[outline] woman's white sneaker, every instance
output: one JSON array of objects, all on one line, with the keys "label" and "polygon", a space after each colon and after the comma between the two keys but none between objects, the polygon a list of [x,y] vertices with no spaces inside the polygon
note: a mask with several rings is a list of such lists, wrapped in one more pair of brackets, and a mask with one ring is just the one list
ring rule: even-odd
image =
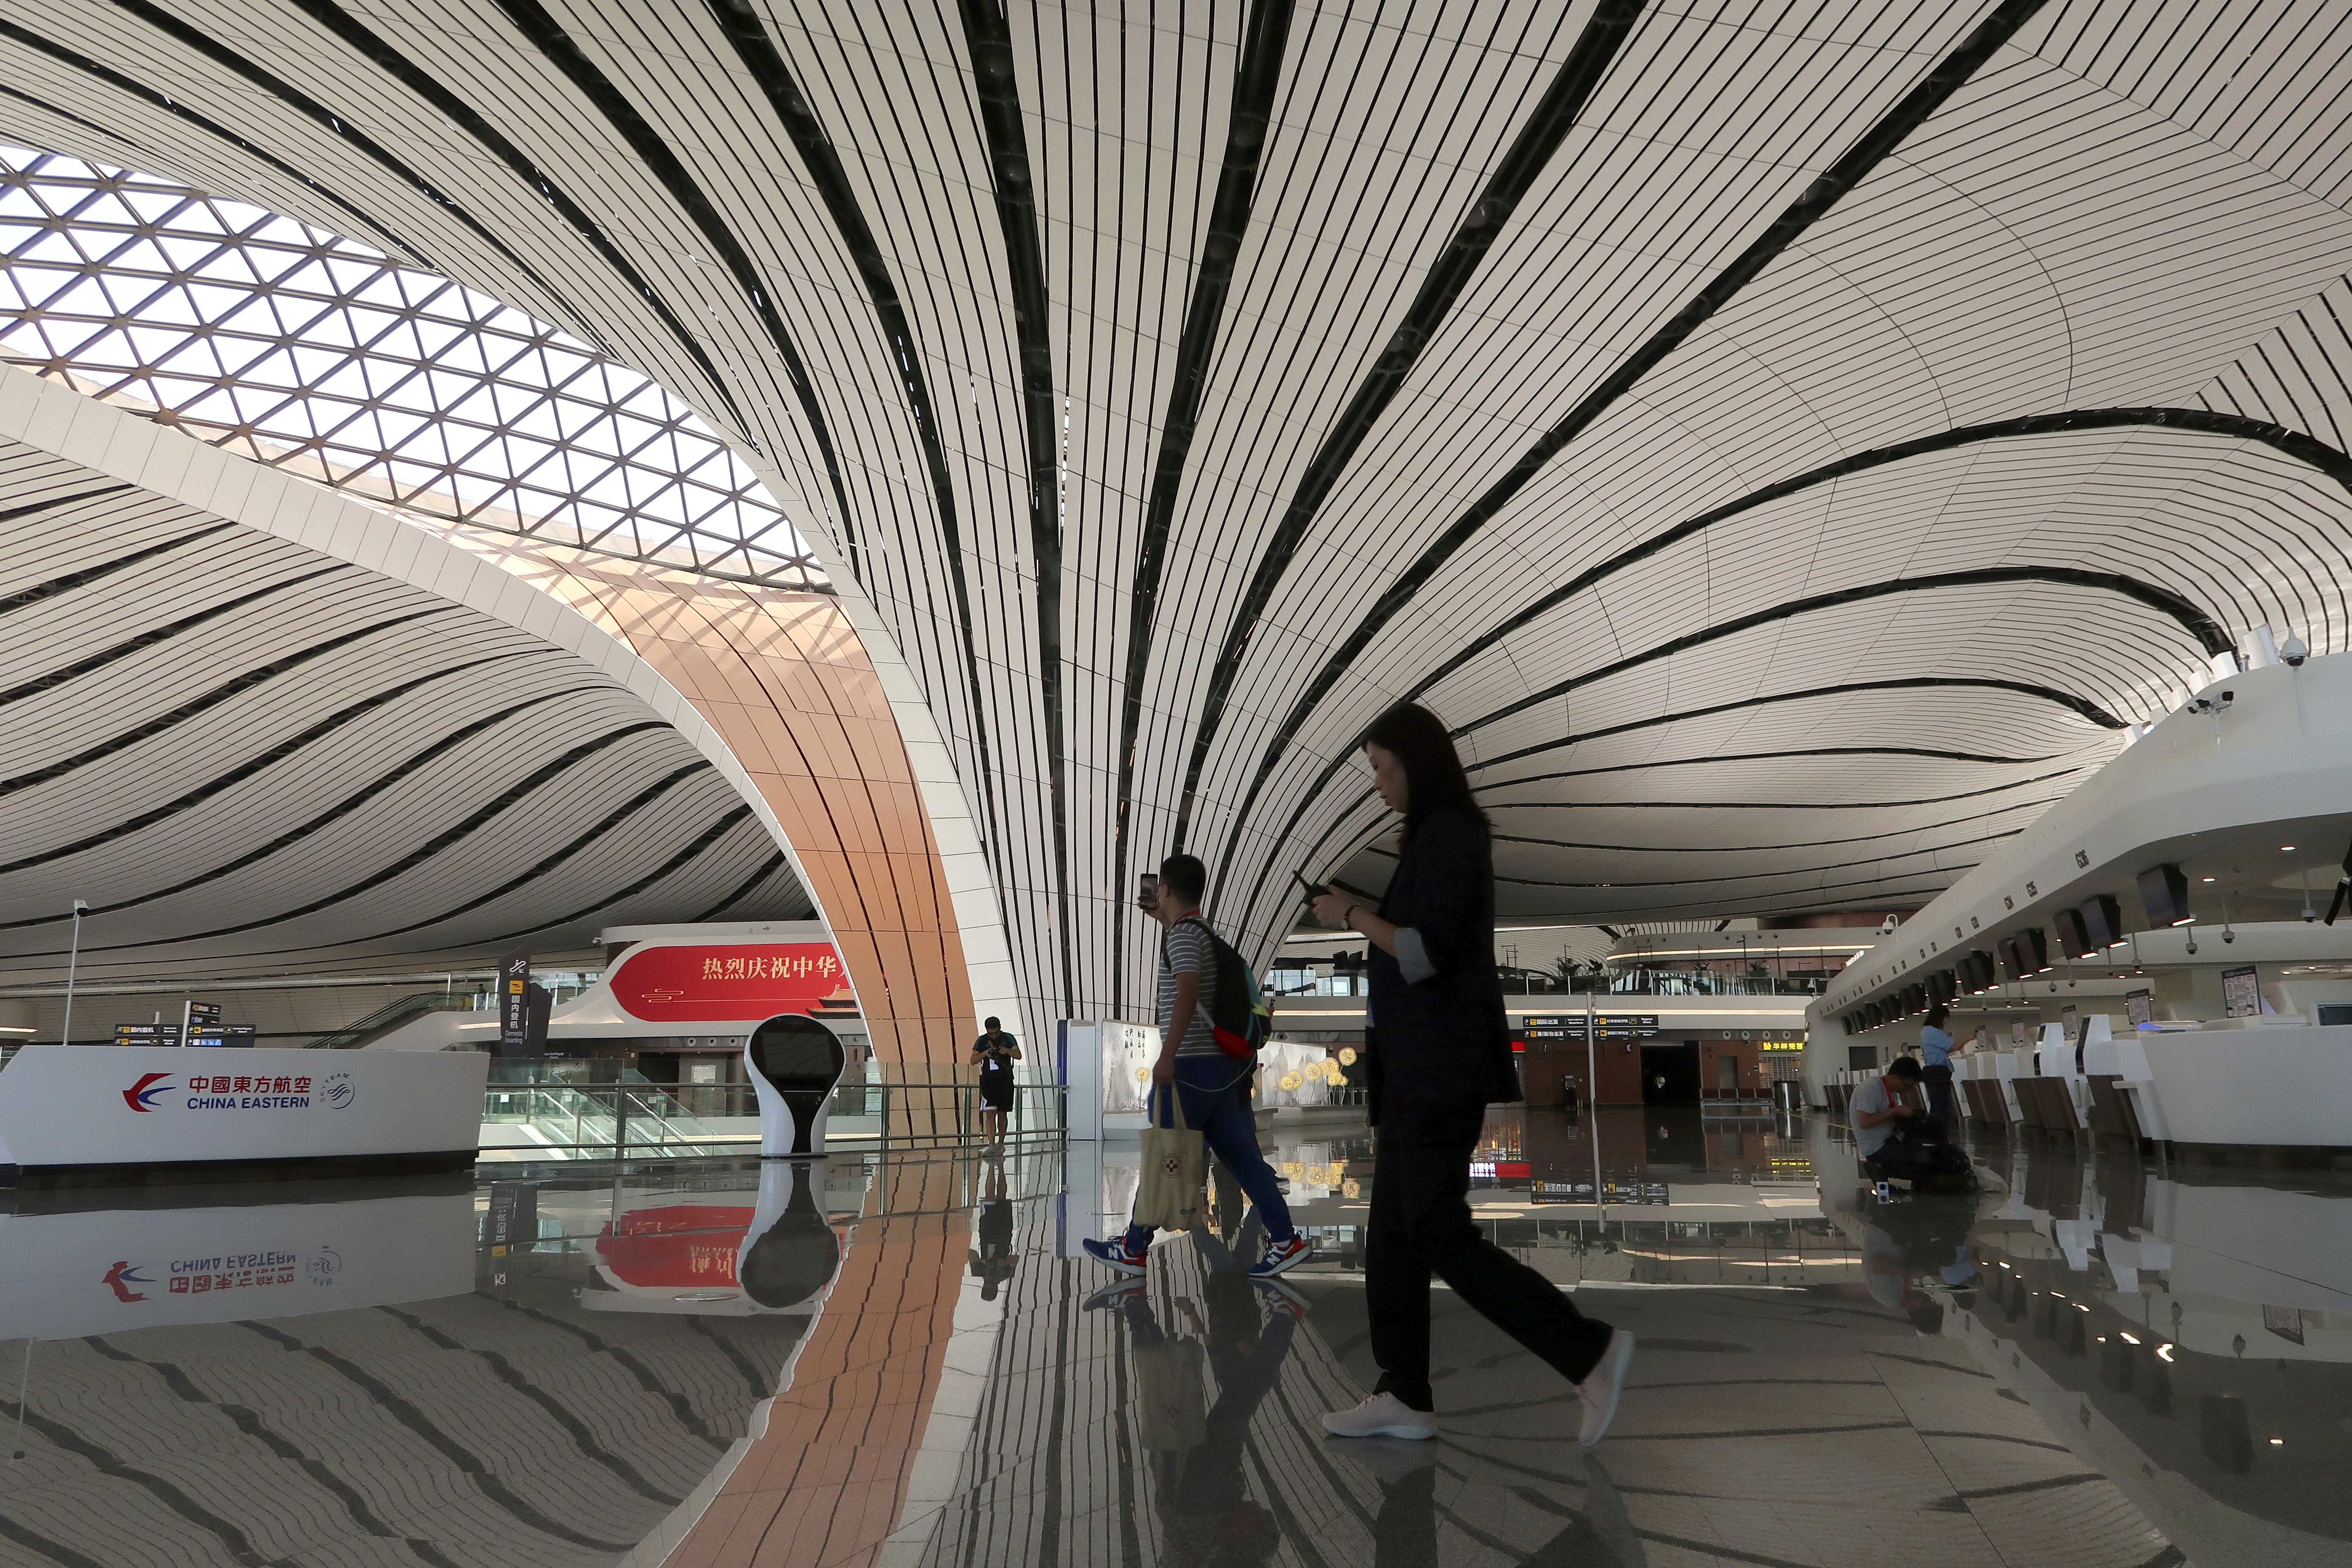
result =
[{"label": "woman's white sneaker", "polygon": [[1327,1414],[1323,1419],[1328,1434],[1349,1437],[1391,1437],[1417,1440],[1432,1438],[1436,1432],[1430,1414],[1412,1410],[1391,1394],[1384,1392],[1370,1395],[1352,1409]]},{"label": "woman's white sneaker", "polygon": [[1599,1363],[1577,1389],[1583,1407],[1580,1442],[1588,1448],[1601,1441],[1614,1417],[1633,1351],[1633,1336],[1622,1331],[1613,1331]]}]

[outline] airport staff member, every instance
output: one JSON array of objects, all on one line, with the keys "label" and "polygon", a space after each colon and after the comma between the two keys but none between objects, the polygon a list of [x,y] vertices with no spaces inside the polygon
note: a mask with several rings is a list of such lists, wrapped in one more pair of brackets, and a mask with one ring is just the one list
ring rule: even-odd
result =
[{"label": "airport staff member", "polygon": [[1939,1003],[1929,1009],[1920,1037],[1921,1080],[1926,1089],[1931,1113],[1943,1121],[1948,1128],[1952,1125],[1954,1113],[1953,1076],[1948,1058],[1954,1047],[1954,1038],[1944,1026],[1948,1019],[1948,1008]]}]

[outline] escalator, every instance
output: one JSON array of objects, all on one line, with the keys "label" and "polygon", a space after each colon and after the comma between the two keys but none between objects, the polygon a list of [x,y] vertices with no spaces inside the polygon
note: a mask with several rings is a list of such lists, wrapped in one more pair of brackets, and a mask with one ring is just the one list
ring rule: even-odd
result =
[{"label": "escalator", "polygon": [[472,993],[418,993],[394,1002],[338,1030],[321,1036],[311,1042],[310,1048],[345,1049],[362,1047],[424,1014],[437,1011],[476,1011],[476,1000]]}]

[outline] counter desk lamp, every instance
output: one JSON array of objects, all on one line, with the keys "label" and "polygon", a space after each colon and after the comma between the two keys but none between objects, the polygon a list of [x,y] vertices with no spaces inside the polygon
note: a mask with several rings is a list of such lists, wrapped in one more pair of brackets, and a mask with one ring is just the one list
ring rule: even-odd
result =
[{"label": "counter desk lamp", "polygon": [[763,1160],[814,1158],[822,1154],[826,1102],[843,1077],[848,1057],[837,1036],[823,1023],[803,1013],[769,1017],[746,1038],[745,1061],[759,1105],[761,1127],[761,1156]]}]

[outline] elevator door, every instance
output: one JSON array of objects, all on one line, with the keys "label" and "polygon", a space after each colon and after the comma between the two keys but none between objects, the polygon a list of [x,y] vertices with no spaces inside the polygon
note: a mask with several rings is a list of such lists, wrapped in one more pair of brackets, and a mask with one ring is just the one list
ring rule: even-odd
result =
[{"label": "elevator door", "polygon": [[1695,1041],[1645,1044],[1642,1047],[1643,1104],[1648,1105],[1696,1105],[1700,1100],[1699,1044]]}]

